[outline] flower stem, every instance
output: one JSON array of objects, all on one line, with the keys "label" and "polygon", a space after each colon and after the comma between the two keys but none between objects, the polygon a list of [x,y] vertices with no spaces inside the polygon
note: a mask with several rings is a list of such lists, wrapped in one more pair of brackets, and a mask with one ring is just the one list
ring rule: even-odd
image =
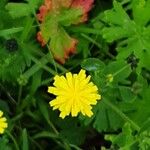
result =
[{"label": "flower stem", "polygon": [[7,130],[6,133],[11,139],[13,142],[15,146],[15,148],[16,150],[20,150],[18,145],[15,139],[11,133]]},{"label": "flower stem", "polygon": [[59,133],[52,122],[49,120],[48,119],[48,123],[51,127],[56,135],[60,134]]}]

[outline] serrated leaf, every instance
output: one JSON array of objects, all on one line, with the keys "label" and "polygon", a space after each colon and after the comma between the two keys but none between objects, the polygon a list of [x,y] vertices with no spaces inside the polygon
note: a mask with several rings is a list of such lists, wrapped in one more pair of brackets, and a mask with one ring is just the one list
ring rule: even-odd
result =
[{"label": "serrated leaf", "polygon": [[131,148],[132,144],[135,140],[134,136],[132,134],[132,130],[129,124],[127,123],[123,126],[122,133],[119,134],[115,136],[116,135],[109,135],[107,136],[106,134],[105,138],[108,140],[111,140],[113,144],[114,146],[115,144],[119,146],[119,150],[129,150]]},{"label": "serrated leaf", "polygon": [[47,44],[49,45],[49,49],[51,50],[53,54],[55,59],[59,61],[61,64],[65,63],[65,59],[66,59],[70,56],[68,55],[75,53],[76,48],[77,40],[69,36],[64,28],[64,26],[70,26],[71,24],[75,24],[86,21],[87,19],[87,14],[90,10],[93,2],[93,0],[89,0],[86,4],[85,2],[81,0],[82,1],[53,1],[53,4],[49,3],[49,1],[45,1],[43,5],[40,8],[38,15],[38,19],[41,23],[41,31],[37,34],[37,38],[38,40],[41,44],[43,46]]},{"label": "serrated leaf", "polygon": [[50,44],[49,46],[56,60],[57,60],[62,63],[64,63],[66,58],[68,58],[70,54],[75,52],[76,40],[70,37],[63,28],[59,28],[58,30],[57,28],[57,34],[56,32],[54,36],[53,34],[53,38],[51,38]]},{"label": "serrated leaf", "polygon": [[83,119],[86,124],[92,122],[93,122],[93,126],[96,130],[100,132],[105,131],[109,131],[116,130],[121,127],[124,121],[117,114],[107,106],[106,105],[103,101],[105,99],[102,99],[101,102],[99,102],[96,106],[95,105],[93,110],[94,114],[91,118],[84,118],[84,117],[80,119]]},{"label": "serrated leaf", "polygon": [[[132,53],[134,53],[136,57],[140,59],[138,66],[138,72],[139,74],[141,68],[144,67],[148,68],[150,65],[150,61],[148,61],[150,58],[150,53],[149,48],[150,50],[150,46],[149,39],[150,41],[149,26],[145,24],[149,21],[150,21],[149,12],[148,10],[150,1],[140,0],[135,0],[133,3],[133,7],[131,7],[131,10],[133,10],[134,17],[133,20],[130,18],[119,2],[116,1],[115,0],[113,4],[114,8],[105,12],[105,14],[104,21],[108,23],[110,27],[104,27],[103,32],[103,37],[109,42],[118,41],[117,49],[118,53],[117,59],[122,60],[120,59],[125,59]],[[141,11],[144,17],[143,19],[143,17],[139,17],[139,13],[141,15]]]},{"label": "serrated leaf", "polygon": [[106,139],[111,141],[112,143],[111,148],[116,147],[117,144],[117,149],[122,150],[138,150],[136,149],[143,150],[148,150],[150,147],[150,143],[149,132],[147,131],[144,132],[139,134],[140,133],[133,132],[135,131],[131,128],[130,124],[126,123],[126,125],[125,123],[122,129],[122,132],[116,135],[106,135],[105,138]]},{"label": "serrated leaf", "polygon": [[149,100],[150,94],[150,87],[148,86],[145,90],[144,88],[142,94],[141,92],[142,97],[141,98],[137,98],[137,100],[131,105],[135,105],[134,106],[136,109],[135,113],[133,115],[133,119],[140,125],[141,125],[149,118],[150,114],[150,108],[149,110],[150,102],[150,98]]}]

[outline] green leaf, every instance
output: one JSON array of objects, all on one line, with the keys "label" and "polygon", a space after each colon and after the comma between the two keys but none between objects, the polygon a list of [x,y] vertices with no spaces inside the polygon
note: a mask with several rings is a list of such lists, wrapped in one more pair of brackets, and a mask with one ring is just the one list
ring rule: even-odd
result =
[{"label": "green leaf", "polygon": [[28,16],[34,13],[35,9],[37,9],[39,4],[41,1],[42,0],[26,0],[29,2],[27,3],[14,3],[10,2],[12,3],[7,3],[6,7],[5,5],[6,10],[8,10],[10,15],[13,17],[11,18],[18,18]]},{"label": "green leaf", "polygon": [[6,5],[6,9],[9,11],[10,15],[14,18],[17,18],[27,16],[31,14],[32,12],[28,4],[24,3],[9,3]]},{"label": "green leaf", "polygon": [[[112,42],[116,41],[118,42],[117,47],[118,54],[117,59],[122,60],[122,59],[126,59],[131,53],[134,53],[136,57],[140,59],[138,66],[138,73],[140,72],[142,67],[144,67],[149,68],[150,64],[150,61],[148,61],[150,58],[150,53],[149,48],[150,50],[150,44],[149,42],[150,38],[149,25],[145,25],[149,20],[150,22],[149,7],[150,0],[144,1],[146,0],[135,0],[133,4],[133,7],[131,7],[131,11],[133,10],[134,17],[133,20],[130,18],[119,2],[115,1],[114,2],[113,4],[114,8],[110,10],[105,11],[104,21],[110,25],[108,27],[104,27],[102,32],[104,37],[108,42]],[[141,18],[139,15],[140,14],[141,17],[141,12],[143,14]]]},{"label": "green leaf", "polygon": [[96,58],[87,58],[89,59],[84,59],[81,65],[82,68],[88,71],[102,71],[104,69],[105,65],[102,61]]},{"label": "green leaf", "polygon": [[140,133],[133,132],[135,131],[131,128],[130,124],[126,123],[126,125],[125,123],[122,129],[122,132],[117,135],[106,135],[105,138],[106,139],[111,141],[112,143],[111,147],[112,149],[116,147],[118,148],[116,149],[123,150],[138,150],[136,149],[143,150],[148,150],[150,147],[150,140],[149,136],[150,134],[149,134],[150,132],[146,131],[139,134]]},{"label": "green leaf", "polygon": [[8,35],[12,34],[17,33],[23,30],[23,27],[19,27],[17,28],[13,28],[0,30],[0,36],[5,37]]},{"label": "green leaf", "polygon": [[42,0],[26,0],[29,4],[32,10],[33,9],[37,9],[40,3],[44,1]]},{"label": "green leaf", "polygon": [[122,131],[123,132],[117,135],[106,135],[105,137],[106,139],[111,141],[113,144],[113,145],[117,145],[119,146],[119,150],[127,150],[131,149],[132,144],[137,141],[135,141],[135,138],[132,134],[133,131],[132,130],[129,124],[127,122],[123,127]]},{"label": "green leaf", "polygon": [[0,54],[0,79],[3,81],[11,81],[16,82],[17,77],[24,71],[26,65],[21,51],[20,50],[20,49],[12,53],[10,53],[5,49],[1,49]]},{"label": "green leaf", "polygon": [[[8,112],[10,112],[10,110],[7,102],[0,99],[0,110],[3,110],[4,112],[4,110]],[[2,91],[1,88],[1,83],[0,86],[0,91]]]},{"label": "green leaf", "polygon": [[148,22],[150,19],[150,10],[149,12],[150,4],[150,0],[144,1],[146,0],[133,0],[133,3],[132,1],[131,6],[133,10],[133,16],[136,23],[142,26],[145,26]]},{"label": "green leaf", "polygon": [[71,8],[61,8],[56,11],[51,11],[49,12],[41,23],[40,30],[41,28],[41,37],[45,44],[48,44],[49,49],[51,50],[53,54],[55,59],[62,63],[64,63],[66,58],[68,58],[70,54],[74,53],[75,51],[77,40],[73,38],[70,37],[66,31],[67,30],[63,27],[65,26],[69,26],[72,24],[78,23],[83,13],[80,9],[76,8],[77,9]]},{"label": "green leaf", "polygon": [[112,74],[114,79],[112,80],[116,83],[121,82],[125,80],[126,80],[126,78],[130,75],[131,71],[130,65],[129,65],[123,60],[116,60],[118,61],[114,61],[108,64],[104,71],[105,75]]},{"label": "green leaf", "polygon": [[13,150],[10,146],[8,138],[5,136],[1,137],[0,138],[0,148],[3,150]]},{"label": "green leaf", "polygon": [[39,71],[35,73],[33,77],[32,75],[32,82],[30,90],[31,95],[32,94],[34,94],[39,86],[41,85],[41,81],[42,71]]},{"label": "green leaf", "polygon": [[121,99],[125,102],[132,102],[136,99],[136,95],[133,93],[131,88],[129,87],[123,86],[119,86],[119,90],[121,95]]},{"label": "green leaf", "polygon": [[28,136],[27,131],[26,129],[23,129],[22,138],[23,141],[22,150],[29,150]]},{"label": "green leaf", "polygon": [[82,124],[79,122],[77,118],[67,118],[63,120],[62,119],[58,119],[57,122],[57,126],[59,126],[60,130],[60,132],[59,136],[63,139],[67,140],[70,144],[79,145],[83,144],[83,143],[85,139],[86,134],[85,134],[87,130],[87,127],[86,127]]},{"label": "green leaf", "polygon": [[55,137],[57,140],[58,136],[57,135],[48,131],[43,131],[41,132],[40,132],[34,135],[33,136],[34,139],[45,138],[45,137],[54,139]]},{"label": "green leaf", "polygon": [[[93,110],[94,114],[91,118],[85,117],[81,118],[81,120],[83,119],[85,124],[89,124],[89,123],[93,122],[93,126],[96,130],[100,132],[105,131],[109,131],[116,130],[121,127],[124,122],[121,117],[108,107],[103,101],[105,99],[101,99],[103,100],[100,100],[96,106],[94,106]],[[112,101],[114,100],[112,99],[111,99]]]},{"label": "green leaf", "polygon": [[52,37],[49,45],[49,46],[51,50],[54,55],[55,58],[63,62],[64,62],[65,58],[70,56],[67,55],[72,51],[70,50],[74,50],[75,48],[75,43],[74,45],[75,40],[68,35],[66,31],[62,28],[61,27],[57,29],[57,34],[56,32],[54,36],[53,34],[53,39]]},{"label": "green leaf", "polygon": [[43,99],[38,99],[38,105],[41,113],[47,122],[49,123],[49,118],[50,120],[49,115],[48,107],[47,103],[44,102]]},{"label": "green leaf", "polygon": [[136,110],[134,114],[131,115],[133,115],[133,119],[140,125],[143,125],[148,118],[149,118],[150,114],[150,108],[149,110],[150,102],[150,98],[149,100],[150,94],[150,88],[149,86],[146,88],[144,88],[141,94],[141,97],[137,98],[137,100],[131,105],[135,105],[133,106],[137,109]]},{"label": "green leaf", "polygon": [[62,9],[60,12],[59,19],[58,20],[61,25],[66,26],[70,26],[72,24],[76,24],[74,23],[78,22],[81,17],[83,12],[82,11],[81,9],[76,9],[78,8],[74,9],[76,8],[73,8],[69,9]]}]

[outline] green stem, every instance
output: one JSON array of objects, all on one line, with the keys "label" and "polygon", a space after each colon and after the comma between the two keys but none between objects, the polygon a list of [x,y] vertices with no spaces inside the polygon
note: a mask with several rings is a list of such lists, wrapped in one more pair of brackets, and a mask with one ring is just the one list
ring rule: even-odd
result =
[{"label": "green stem", "polygon": [[81,33],[82,38],[83,37],[94,44],[100,49],[102,48],[102,45],[101,45],[92,38],[83,33]]},{"label": "green stem", "polygon": [[53,56],[49,46],[50,45],[46,44],[47,48],[48,48],[50,57],[52,60],[52,62],[54,66],[56,72],[58,73],[56,63]]},{"label": "green stem", "polygon": [[18,99],[18,106],[20,104],[22,93],[22,85],[19,86]]},{"label": "green stem", "polygon": [[42,146],[31,137],[29,137],[30,141],[40,150],[43,150]]},{"label": "green stem", "polygon": [[64,140],[64,146],[65,150],[71,150],[71,148],[69,144]]},{"label": "green stem", "polygon": [[84,27],[72,27],[70,30],[74,32],[81,33],[94,34],[98,35],[102,35],[102,33],[100,29],[96,29]]},{"label": "green stem", "polygon": [[59,135],[59,133],[52,122],[49,120],[48,119],[48,123],[51,127],[56,135]]},{"label": "green stem", "polygon": [[0,86],[2,90],[3,91],[4,91],[6,95],[12,104],[18,105],[17,104],[15,100],[5,88],[0,82]]},{"label": "green stem", "polygon": [[19,120],[23,117],[24,113],[22,111],[21,113],[11,119],[11,120],[13,123]]},{"label": "green stem", "polygon": [[[53,77],[51,78],[46,79],[41,82],[41,85],[45,85],[51,82],[52,80],[53,82]],[[62,75],[66,72],[68,72],[68,70],[64,70],[63,72],[58,75]]]},{"label": "green stem", "polygon": [[29,76],[31,76],[35,73],[40,69],[41,69],[41,67],[49,62],[49,60],[47,58],[49,54],[50,53],[47,54],[39,60],[39,63],[34,65],[21,76],[25,77],[27,79],[31,77]]},{"label": "green stem", "polygon": [[[95,45],[100,49],[102,49],[102,45],[101,45],[93,39],[85,34],[81,33],[83,34],[80,35]],[[115,58],[111,53],[104,51],[102,52],[104,53],[110,57],[110,58],[115,59]]]},{"label": "green stem", "polygon": [[69,144],[70,146],[71,147],[75,149],[76,150],[83,150],[77,146],[73,144]]},{"label": "green stem", "polygon": [[129,122],[134,129],[138,131],[140,130],[140,127],[127,116],[120,110],[118,109],[120,108],[118,108],[110,102],[105,98],[103,101],[104,103],[119,115],[124,121]]},{"label": "green stem", "polygon": [[58,63],[56,63],[57,68],[63,72],[68,72],[70,70],[68,70]]},{"label": "green stem", "polygon": [[6,131],[6,134],[10,137],[13,142],[15,146],[15,149],[18,150],[19,150],[19,147],[15,139],[12,134],[8,131]]},{"label": "green stem", "polygon": [[47,79],[46,79],[41,82],[41,86],[44,85],[46,85],[52,81],[53,81],[53,78],[49,78]]},{"label": "green stem", "polygon": [[130,66],[130,64],[125,65],[123,68],[122,68],[113,74],[113,77],[117,75],[124,70]]},{"label": "green stem", "polygon": [[[56,72],[50,68],[45,65],[43,65],[40,67],[44,69],[53,75],[56,75]],[[32,61],[37,64],[42,65],[40,63],[35,57],[31,56]]]}]

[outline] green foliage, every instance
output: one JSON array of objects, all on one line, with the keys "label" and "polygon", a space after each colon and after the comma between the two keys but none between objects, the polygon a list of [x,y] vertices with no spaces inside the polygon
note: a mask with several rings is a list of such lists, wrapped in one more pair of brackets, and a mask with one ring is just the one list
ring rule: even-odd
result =
[{"label": "green foliage", "polygon": [[[139,58],[138,69],[140,69],[143,67],[149,68],[150,64],[150,51],[149,53],[150,46],[149,42],[150,38],[149,26],[148,22],[150,21],[150,13],[149,11],[150,1],[137,0],[133,0],[133,2],[131,2],[131,10],[133,18],[132,20],[131,18],[123,8],[123,6],[119,3],[115,1],[114,2],[113,4],[114,8],[110,10],[105,11],[104,14],[104,20],[108,25],[108,27],[104,27],[102,33],[104,38],[109,42],[117,41],[117,45],[116,50],[117,48],[118,54],[117,59],[125,59],[132,53],[134,53],[137,58]],[[138,17],[141,16],[143,17]]]},{"label": "green foliage", "polygon": [[28,139],[27,131],[28,130],[24,129],[22,135],[22,142],[23,140],[22,150],[29,150],[29,146]]},{"label": "green foliage", "polygon": [[30,14],[36,13],[33,11],[38,8],[39,4],[41,1],[42,0],[27,0],[28,3],[9,3],[5,6],[6,10],[8,10],[9,13],[13,18],[17,18],[32,15]]},{"label": "green foliage", "polygon": [[131,127],[130,124],[125,124],[122,129],[122,132],[117,135],[106,135],[105,137],[106,139],[111,141],[113,144],[112,148],[110,149],[114,150],[112,149],[127,150],[135,150],[137,149],[142,150],[146,150],[150,148],[150,141],[149,136],[150,138],[149,131],[143,132],[139,134],[134,133],[134,131]]},{"label": "green foliage", "polygon": [[[71,9],[65,8],[67,9],[62,9],[55,11],[49,12],[49,13],[41,24],[40,27],[41,31],[41,35],[44,41],[52,52],[55,58],[59,60],[59,61],[63,63],[65,61],[65,57],[69,57],[67,55],[71,49],[75,49],[76,41],[74,38],[70,37],[66,30],[65,30],[64,26],[70,26],[71,24],[75,24],[80,18],[82,14],[82,11],[79,9],[69,8]],[[58,5],[57,7],[59,7]]]},{"label": "green foliage", "polygon": [[3,136],[4,137],[0,138],[0,148],[3,149],[8,150],[12,150],[12,148],[8,145],[9,141],[7,137]]},{"label": "green foliage", "polygon": [[[52,149],[65,150],[97,149],[120,150],[150,150],[150,99],[149,101],[150,93],[150,30],[150,0],[133,0],[113,1],[113,6],[110,1],[100,0],[95,0],[93,9],[90,11],[89,19],[86,23],[77,25],[81,20],[82,13],[81,9],[68,8],[62,8],[59,13],[49,14],[41,24],[37,21],[36,12],[39,12],[39,8],[43,1],[41,0],[29,0],[17,2],[12,2],[5,0],[0,0],[0,96],[0,110],[3,111],[8,123],[8,127],[4,134],[0,135],[0,150],[31,150],[29,149],[38,150]],[[69,71],[76,73],[82,68],[87,71],[87,75],[91,75],[92,82],[97,85],[99,92],[102,97],[92,109],[93,115],[91,118],[80,115],[75,118],[69,116],[64,119],[59,118],[59,111],[53,111],[48,102],[55,98],[47,93],[47,87],[53,84],[53,79],[56,74],[61,75]],[[76,53],[69,58],[63,66],[55,61],[52,54],[62,57],[67,48],[75,37],[78,40]],[[43,49],[37,41],[35,36],[40,29],[47,44]]]}]

